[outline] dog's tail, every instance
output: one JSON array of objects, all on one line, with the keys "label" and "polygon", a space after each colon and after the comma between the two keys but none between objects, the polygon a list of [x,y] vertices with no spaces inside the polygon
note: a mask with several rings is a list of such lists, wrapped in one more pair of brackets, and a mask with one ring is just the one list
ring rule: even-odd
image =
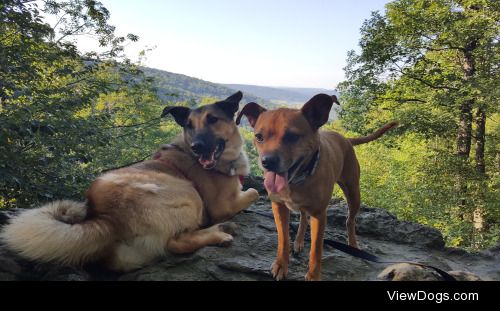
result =
[{"label": "dog's tail", "polygon": [[63,200],[53,202],[36,209],[27,210],[10,220],[9,224],[5,225],[0,233],[0,240],[11,250],[17,252],[23,257],[33,260],[48,262],[57,262],[64,265],[78,265],[98,258],[101,253],[111,244],[113,236],[112,228],[106,221],[99,219],[86,219],[87,213],[87,203]]},{"label": "dog's tail", "polygon": [[389,123],[388,123],[371,134],[363,137],[352,138],[348,138],[349,142],[350,141],[353,146],[362,144],[370,142],[377,139],[383,135],[384,133],[393,128],[398,126],[400,122],[394,121]]}]

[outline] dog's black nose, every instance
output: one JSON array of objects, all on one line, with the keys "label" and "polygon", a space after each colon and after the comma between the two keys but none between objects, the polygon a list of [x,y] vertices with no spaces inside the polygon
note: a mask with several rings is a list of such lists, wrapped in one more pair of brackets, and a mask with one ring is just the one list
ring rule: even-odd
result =
[{"label": "dog's black nose", "polygon": [[194,153],[200,155],[198,154],[203,154],[207,149],[207,148],[206,144],[202,141],[193,141],[191,145],[191,148]]},{"label": "dog's black nose", "polygon": [[275,171],[279,168],[280,160],[278,156],[274,155],[264,155],[262,158],[261,163],[262,161],[262,166],[266,169],[270,171]]}]

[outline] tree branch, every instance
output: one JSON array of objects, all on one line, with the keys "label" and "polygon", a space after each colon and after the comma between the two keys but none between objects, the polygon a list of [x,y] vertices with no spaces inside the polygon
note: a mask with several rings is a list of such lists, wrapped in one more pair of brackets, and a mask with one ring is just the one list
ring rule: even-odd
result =
[{"label": "tree branch", "polygon": [[55,31],[57,27],[64,17],[70,13],[68,12],[65,13],[61,16],[53,27],[52,27],[54,30]]},{"label": "tree branch", "polygon": [[156,118],[154,118],[145,122],[129,125],[125,125],[113,126],[105,128],[103,129],[109,129],[126,128],[135,127],[148,124],[154,121],[159,120],[162,118],[160,117]]},{"label": "tree branch", "polygon": [[390,100],[400,102],[412,102],[427,103],[426,101],[415,98],[407,98],[389,97],[375,97],[375,99],[386,100]]},{"label": "tree branch", "polygon": [[85,26],[87,25],[84,22],[83,24],[77,27],[74,31],[66,33],[54,42],[57,44],[59,44],[61,40],[68,36],[74,35],[81,29]]},{"label": "tree branch", "polygon": [[403,75],[406,76],[411,79],[418,81],[427,86],[434,89],[443,89],[456,91],[460,90],[458,88],[450,87],[451,86],[438,85],[434,85],[431,83],[423,79],[410,74],[404,71],[404,68],[400,67],[398,64],[393,61],[393,65],[397,67],[399,72]]},{"label": "tree branch", "polygon": [[429,82],[424,80],[424,79],[408,74],[406,74],[402,72],[402,74],[407,76],[412,79],[418,81],[431,88],[436,89],[443,89],[457,91],[460,89],[454,87],[439,85],[434,85]]},{"label": "tree branch", "polygon": [[137,129],[115,137],[112,138],[115,139],[121,138],[135,134],[142,130],[146,128],[151,127],[154,125],[156,125],[156,123],[152,123],[142,128]]}]

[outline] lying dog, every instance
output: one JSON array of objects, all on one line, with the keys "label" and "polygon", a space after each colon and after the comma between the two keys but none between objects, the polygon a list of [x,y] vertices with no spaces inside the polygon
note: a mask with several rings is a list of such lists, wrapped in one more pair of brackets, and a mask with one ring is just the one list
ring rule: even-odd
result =
[{"label": "lying dog", "polygon": [[[163,146],[150,160],[108,172],[97,178],[88,189],[86,202],[57,201],[36,209],[28,210],[13,219],[3,228],[0,237],[10,249],[31,260],[60,263],[66,265],[77,265],[97,261],[116,271],[127,271],[141,267],[164,255],[166,251],[174,253],[189,253],[207,245],[227,244],[232,241],[233,223],[218,224],[246,208],[259,197],[254,188],[242,193],[238,175],[248,174],[247,158],[242,149],[242,139],[233,119],[243,94],[238,92],[225,100],[193,110],[185,107],[166,107],[162,115],[172,114],[178,124],[184,127],[184,134],[174,140],[172,144]],[[217,224],[204,229],[199,229],[208,224]]]},{"label": "lying dog", "polygon": [[360,189],[359,185],[360,171],[353,146],[375,140],[388,130],[396,126],[396,122],[389,123],[374,133],[365,137],[348,139],[335,132],[318,131],[320,127],[328,121],[329,113],[334,101],[338,103],[336,97],[323,94],[318,94],[311,99],[300,109],[280,109],[269,111],[255,103],[248,103],[238,115],[236,122],[239,125],[242,115],[246,116],[255,133],[254,143],[259,155],[259,163],[264,171],[264,184],[272,203],[272,207],[278,234],[278,244],[277,257],[271,268],[274,279],[280,280],[286,277],[288,271],[289,253],[289,209],[301,213],[299,229],[294,244],[294,251],[299,252],[303,249],[305,232],[308,224],[307,215],[311,216],[311,247],[309,261],[309,270],[305,276],[306,280],[319,280],[323,245],[323,239],[326,221],[326,210],[332,195],[334,183],[338,184],[346,196],[349,208],[347,223],[348,244],[357,248],[355,233],[355,219],[360,207]]}]

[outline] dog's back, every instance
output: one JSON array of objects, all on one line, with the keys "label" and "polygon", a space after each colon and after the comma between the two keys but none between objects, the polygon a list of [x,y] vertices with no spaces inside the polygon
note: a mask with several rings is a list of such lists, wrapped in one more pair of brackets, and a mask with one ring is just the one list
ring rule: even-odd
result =
[{"label": "dog's back", "polygon": [[87,202],[77,202],[66,200],[53,202],[36,209],[28,210],[13,218],[2,230],[0,237],[9,248],[20,253],[24,257],[32,260],[58,262],[64,265],[79,265],[91,261],[104,260],[113,270],[129,270],[139,267],[153,258],[164,254],[168,239],[185,230],[193,230],[199,227],[202,222],[203,202],[191,182],[177,176],[166,173],[166,169],[154,164],[147,163],[124,168],[105,173],[94,181],[87,190]]},{"label": "dog's back", "polygon": [[[242,149],[243,142],[233,119],[242,95],[240,91],[222,101],[192,110],[186,107],[165,107],[162,116],[172,114],[177,123],[185,129],[170,145],[163,146],[154,156],[152,160],[105,173],[94,181],[87,190],[87,202],[58,201],[34,210],[27,211],[14,218],[3,229],[0,236],[10,248],[33,260],[52,261],[70,265],[75,265],[97,260],[103,261],[114,270],[128,270],[140,267],[165,254],[167,250],[176,253],[192,252],[207,245],[225,245],[232,240],[231,232],[234,226],[218,224],[246,208],[258,198],[258,192],[253,188],[241,193],[238,175],[248,171],[247,159]],[[203,225],[214,224],[208,228],[200,229]]]}]

